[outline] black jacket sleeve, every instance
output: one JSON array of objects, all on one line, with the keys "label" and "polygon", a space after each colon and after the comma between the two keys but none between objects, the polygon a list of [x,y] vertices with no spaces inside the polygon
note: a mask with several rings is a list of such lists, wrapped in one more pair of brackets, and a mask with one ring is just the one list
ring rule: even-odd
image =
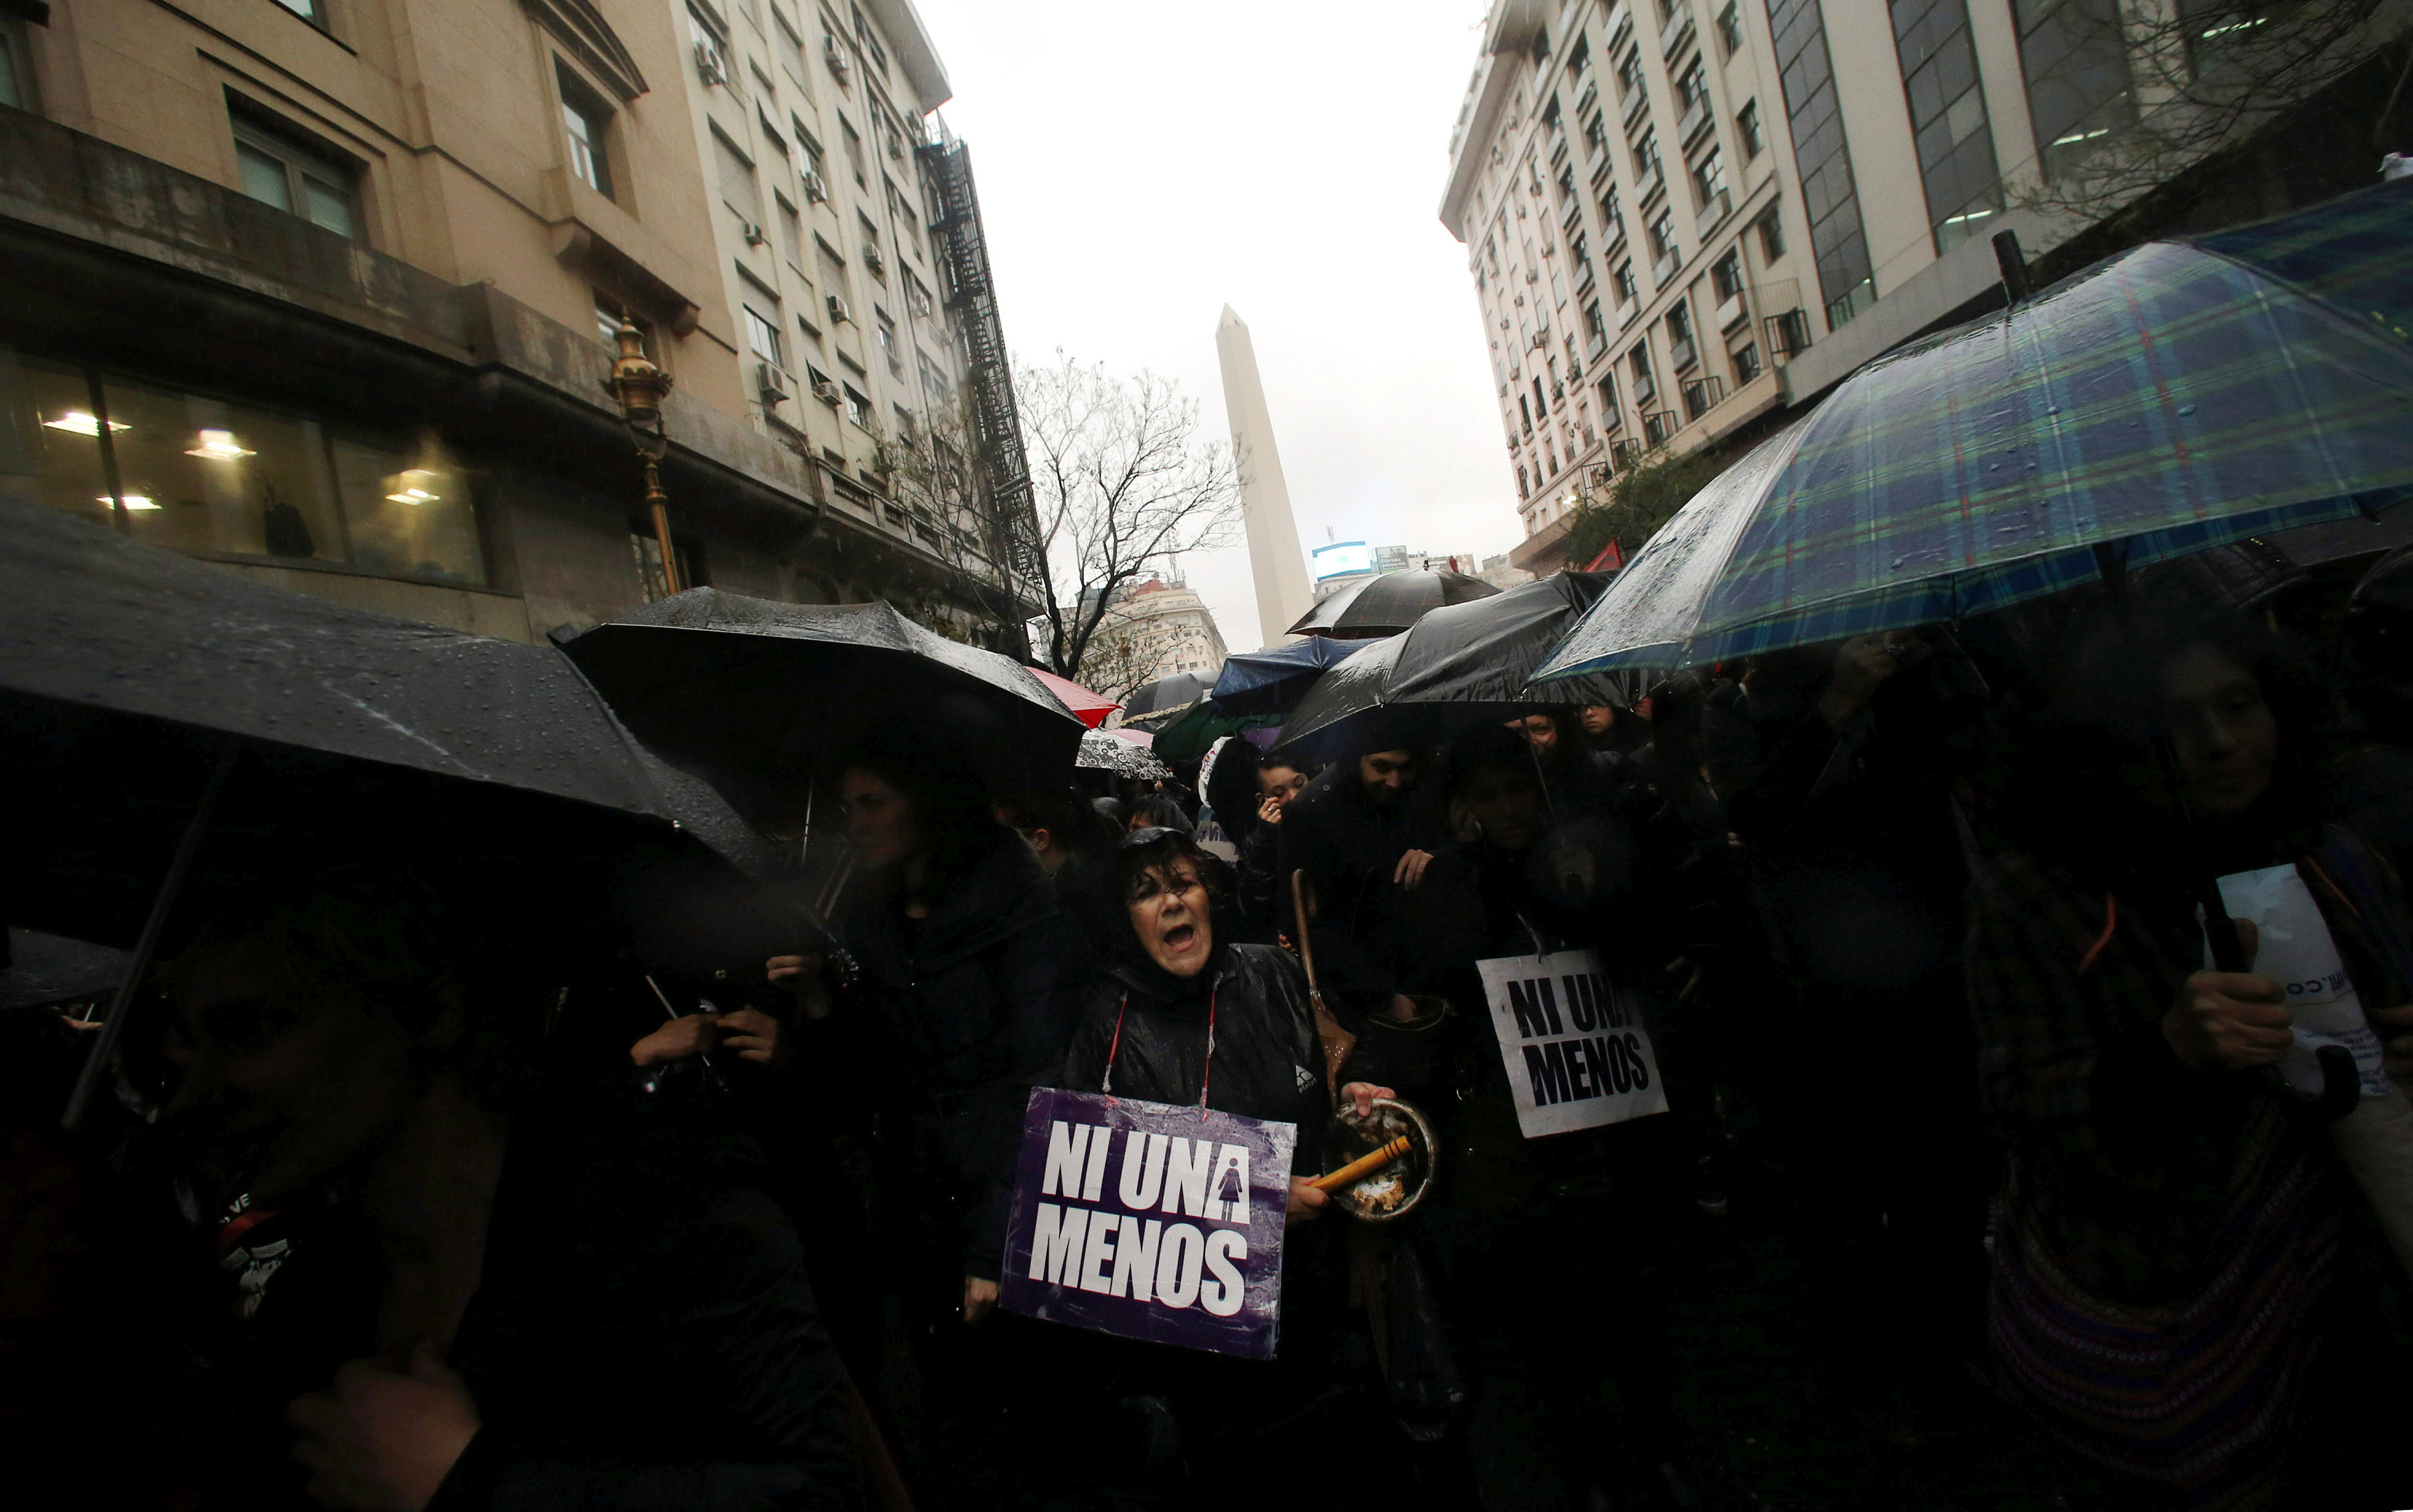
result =
[{"label": "black jacket sleeve", "polygon": [[973,1178],[979,1182],[977,1207],[968,1234],[965,1275],[993,1281],[999,1276],[1026,1106],[1032,1088],[1051,1085],[1062,1067],[1066,1046],[1071,1038],[1087,959],[1079,933],[1063,914],[1056,914],[1007,940],[992,956],[997,987],[1002,999],[1009,1073],[979,1104]]}]

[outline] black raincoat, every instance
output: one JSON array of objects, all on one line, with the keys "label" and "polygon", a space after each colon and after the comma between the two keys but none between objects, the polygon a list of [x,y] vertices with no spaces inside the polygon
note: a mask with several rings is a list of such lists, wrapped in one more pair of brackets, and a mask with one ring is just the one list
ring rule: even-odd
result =
[{"label": "black raincoat", "polygon": [[1046,1083],[1061,1064],[1077,992],[1089,962],[1081,934],[1057,907],[1055,891],[1034,855],[1017,842],[997,845],[920,920],[910,919],[889,899],[868,899],[849,912],[844,932],[862,972],[856,1001],[876,1054],[884,1077],[872,1097],[881,1116],[879,1152],[890,1221],[906,1223],[940,1254],[960,1253],[963,1276],[997,1278],[1023,1116],[1030,1088]]},{"label": "black raincoat", "polygon": [[1288,807],[1279,829],[1280,858],[1276,872],[1275,900],[1278,916],[1290,918],[1290,876],[1295,870],[1306,870],[1319,906],[1313,923],[1312,953],[1328,1003],[1352,1023],[1386,1006],[1393,993],[1421,989],[1426,954],[1417,947],[1405,892],[1392,881],[1400,856],[1412,848],[1437,854],[1444,839],[1438,816],[1420,793],[1411,791],[1390,804],[1376,804],[1365,793],[1354,761],[1327,769]]},{"label": "black raincoat", "polygon": [[[1295,1172],[1317,1171],[1328,1109],[1323,1084],[1322,1061],[1303,971],[1294,957],[1272,945],[1219,945],[1206,968],[1193,979],[1176,978],[1147,962],[1118,961],[1098,971],[1086,995],[1063,1069],[1062,1087],[1179,1105],[1205,1105],[1244,1117],[1295,1123],[1300,1133]],[[1209,1063],[1207,1025],[1213,1015],[1213,1052]]]}]

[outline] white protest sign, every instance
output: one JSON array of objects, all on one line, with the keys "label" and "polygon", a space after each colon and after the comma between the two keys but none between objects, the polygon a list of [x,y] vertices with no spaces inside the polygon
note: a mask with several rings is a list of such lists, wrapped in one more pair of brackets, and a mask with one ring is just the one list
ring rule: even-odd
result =
[{"label": "white protest sign", "polygon": [[2254,922],[2259,934],[2251,971],[2284,984],[2296,1040],[2280,1065],[2281,1075],[2295,1091],[2317,1097],[2324,1086],[2317,1057],[2319,1047],[2338,1044],[2353,1055],[2363,1098],[2386,1097],[2391,1090],[2381,1041],[2365,1017],[2360,1000],[2323,917],[2296,866],[2286,865],[2219,877],[2218,885],[2228,915]]},{"label": "white protest sign", "polygon": [[1605,971],[1597,952],[1590,949],[1482,960],[1477,963],[1524,1136],[1531,1138],[1611,1124],[1668,1110],[1651,1037],[1631,994],[1619,989]]}]

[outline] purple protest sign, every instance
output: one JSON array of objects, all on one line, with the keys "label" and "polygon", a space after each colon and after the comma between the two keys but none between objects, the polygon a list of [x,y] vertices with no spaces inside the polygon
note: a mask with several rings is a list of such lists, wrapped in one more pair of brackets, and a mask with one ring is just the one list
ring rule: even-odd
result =
[{"label": "purple protest sign", "polygon": [[1273,1358],[1278,1343],[1283,1229],[1296,1128],[1213,1110],[1042,1088],[1030,1092],[1000,1282],[1000,1304],[1009,1311],[1144,1341],[1256,1358]]}]

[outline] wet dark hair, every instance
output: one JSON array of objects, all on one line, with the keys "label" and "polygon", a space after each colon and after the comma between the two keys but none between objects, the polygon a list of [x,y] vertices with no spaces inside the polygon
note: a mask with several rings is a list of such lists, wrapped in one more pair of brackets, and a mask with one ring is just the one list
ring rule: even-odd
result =
[{"label": "wet dark hair", "polygon": [[1127,904],[1132,889],[1147,871],[1186,860],[1192,864],[1212,902],[1222,903],[1221,881],[1211,856],[1200,849],[1189,831],[1153,827],[1132,832],[1118,849],[1112,872],[1114,880],[1113,897],[1118,908]]},{"label": "wet dark hair", "polygon": [[435,1063],[460,1066],[474,1090],[492,1105],[504,1105],[538,1083],[549,987],[522,968],[529,953],[510,948],[480,917],[449,903],[424,883],[403,874],[331,877],[322,872],[240,914],[221,914],[200,926],[159,977],[171,998],[184,999],[201,960],[250,945],[258,948],[278,989],[301,999],[347,999],[391,1017],[413,1034],[426,1032],[450,1012],[460,1015],[462,1039]]},{"label": "wet dark hair", "polygon": [[1193,832],[1194,826],[1180,806],[1171,795],[1159,793],[1142,797],[1129,808],[1125,818],[1126,825],[1135,820],[1143,822],[1142,827],[1173,830],[1186,836]]},{"label": "wet dark hair", "polygon": [[1488,724],[1458,735],[1443,751],[1443,791],[1451,797],[1458,796],[1477,770],[1499,769],[1512,772],[1530,781],[1539,782],[1529,741],[1521,731]]},{"label": "wet dark hair", "polygon": [[1043,828],[1048,831],[1053,844],[1060,850],[1083,858],[1102,852],[1112,844],[1117,832],[1088,800],[1069,787],[1050,792],[1012,796],[999,801],[1007,825],[1024,834]]},{"label": "wet dark hair", "polygon": [[839,773],[860,768],[876,776],[904,794],[914,807],[917,829],[931,864],[931,895],[943,896],[990,854],[1018,838],[999,822],[978,778],[964,760],[936,738],[924,739],[920,732],[901,728],[885,731],[844,752],[837,765]]},{"label": "wet dark hair", "polygon": [[2318,826],[2322,795],[2321,771],[2335,740],[2335,705],[2328,684],[2302,645],[2242,614],[2139,612],[2114,608],[2095,612],[2070,629],[2042,706],[2013,723],[2004,824],[2016,845],[2057,858],[2093,879],[2190,854],[2193,849],[2177,794],[2169,792],[2157,746],[2167,738],[2159,674],[2170,659],[2203,645],[2251,673],[2276,722],[2278,748],[2271,786],[2253,811],[2259,823],[2277,832],[2302,832]]}]

